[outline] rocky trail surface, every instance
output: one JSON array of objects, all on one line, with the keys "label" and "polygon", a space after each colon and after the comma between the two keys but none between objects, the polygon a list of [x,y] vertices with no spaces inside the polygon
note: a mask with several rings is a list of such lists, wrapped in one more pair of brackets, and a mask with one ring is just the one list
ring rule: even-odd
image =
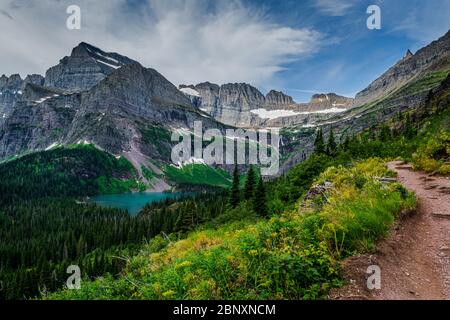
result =
[{"label": "rocky trail surface", "polygon": [[[348,284],[330,293],[330,299],[349,299],[358,300],[362,299],[379,300],[450,300],[450,178],[433,176],[427,174],[413,171],[411,166],[396,161],[388,164],[389,168],[397,172],[397,179],[408,189],[415,192],[418,199],[418,208],[416,212],[402,217],[395,227],[393,233],[379,244],[374,254],[354,257],[347,259],[343,265],[344,277]],[[372,265],[380,266],[381,273],[381,289],[368,290],[367,285],[367,278],[371,275],[367,273],[367,268]]]}]

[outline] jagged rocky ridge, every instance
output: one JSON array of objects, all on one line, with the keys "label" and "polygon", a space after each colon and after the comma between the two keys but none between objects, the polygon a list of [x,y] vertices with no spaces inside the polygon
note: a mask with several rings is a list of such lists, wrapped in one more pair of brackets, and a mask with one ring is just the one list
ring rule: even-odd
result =
[{"label": "jagged rocky ridge", "polygon": [[366,88],[356,95],[355,105],[359,106],[382,97],[397,89],[418,77],[423,76],[423,73],[432,70],[437,70],[442,69],[446,66],[450,65],[450,59],[449,55],[450,47],[450,30],[444,36],[425,47],[419,50],[414,54],[408,49],[404,57]]},{"label": "jagged rocky ridge", "polygon": [[206,82],[195,85],[180,85],[180,90],[188,96],[193,104],[201,110],[207,113],[220,122],[237,127],[251,128],[266,127],[281,127],[303,123],[307,123],[313,120],[325,119],[331,114],[345,110],[353,105],[353,99],[340,96],[333,93],[313,96],[312,100],[308,103],[297,103],[289,96],[280,91],[271,90],[265,97],[257,88],[245,83],[232,83],[221,85]]},{"label": "jagged rocky ridge", "polygon": [[42,76],[37,74],[29,75],[23,80],[19,74],[14,74],[9,77],[2,75],[0,78],[0,127],[2,122],[9,116],[15,103],[20,97],[27,84],[43,85],[45,80]]}]

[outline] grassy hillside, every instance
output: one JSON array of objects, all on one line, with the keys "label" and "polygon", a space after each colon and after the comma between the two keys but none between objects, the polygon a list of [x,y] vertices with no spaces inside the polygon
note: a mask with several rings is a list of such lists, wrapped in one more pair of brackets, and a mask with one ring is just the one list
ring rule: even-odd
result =
[{"label": "grassy hillside", "polygon": [[220,168],[215,168],[202,164],[187,164],[180,168],[172,166],[165,166],[164,170],[166,179],[184,188],[199,186],[206,186],[223,188],[227,188],[231,186],[231,177],[228,172]]}]

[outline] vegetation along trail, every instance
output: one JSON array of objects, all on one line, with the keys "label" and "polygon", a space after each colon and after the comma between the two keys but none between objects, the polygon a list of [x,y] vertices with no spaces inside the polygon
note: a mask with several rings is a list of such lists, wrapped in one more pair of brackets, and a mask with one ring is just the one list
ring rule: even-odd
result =
[{"label": "vegetation along trail", "polygon": [[[450,178],[434,176],[423,173],[413,171],[411,166],[396,161],[388,164],[389,168],[397,172],[399,181],[408,189],[415,192],[418,199],[418,210],[413,214],[402,218],[391,237],[380,243],[375,254],[350,258],[344,265],[345,278],[350,284],[332,293],[331,297],[337,299],[413,299],[421,300],[436,299],[450,299]],[[381,290],[368,291],[366,284],[366,267],[372,264],[377,265],[381,268]]]}]

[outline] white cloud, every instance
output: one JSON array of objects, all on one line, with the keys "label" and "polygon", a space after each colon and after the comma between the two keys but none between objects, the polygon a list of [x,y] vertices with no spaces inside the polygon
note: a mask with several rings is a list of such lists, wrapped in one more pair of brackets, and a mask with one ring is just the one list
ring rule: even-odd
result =
[{"label": "white cloud", "polygon": [[256,85],[268,84],[276,73],[283,69],[284,64],[311,54],[319,49],[322,38],[321,33],[308,29],[295,29],[273,23],[267,15],[244,6],[239,2],[228,3],[228,1],[150,0],[140,2],[138,10],[131,10],[126,4],[126,0],[93,1],[85,0],[76,1],[81,8],[82,18],[82,29],[70,31],[65,28],[66,9],[73,1],[42,0],[38,2],[27,0],[0,0],[0,8],[14,19],[9,18],[5,15],[0,15],[0,30],[8,30],[0,33],[2,69],[0,73],[42,73],[70,51],[79,41],[86,41],[107,51],[116,51],[140,62],[145,66],[155,68],[175,84],[208,81],[219,83],[232,82],[250,82]]},{"label": "white cloud", "polygon": [[316,8],[320,10],[323,14],[330,16],[341,16],[345,15],[350,8],[355,4],[355,0],[314,0],[314,4]]}]

